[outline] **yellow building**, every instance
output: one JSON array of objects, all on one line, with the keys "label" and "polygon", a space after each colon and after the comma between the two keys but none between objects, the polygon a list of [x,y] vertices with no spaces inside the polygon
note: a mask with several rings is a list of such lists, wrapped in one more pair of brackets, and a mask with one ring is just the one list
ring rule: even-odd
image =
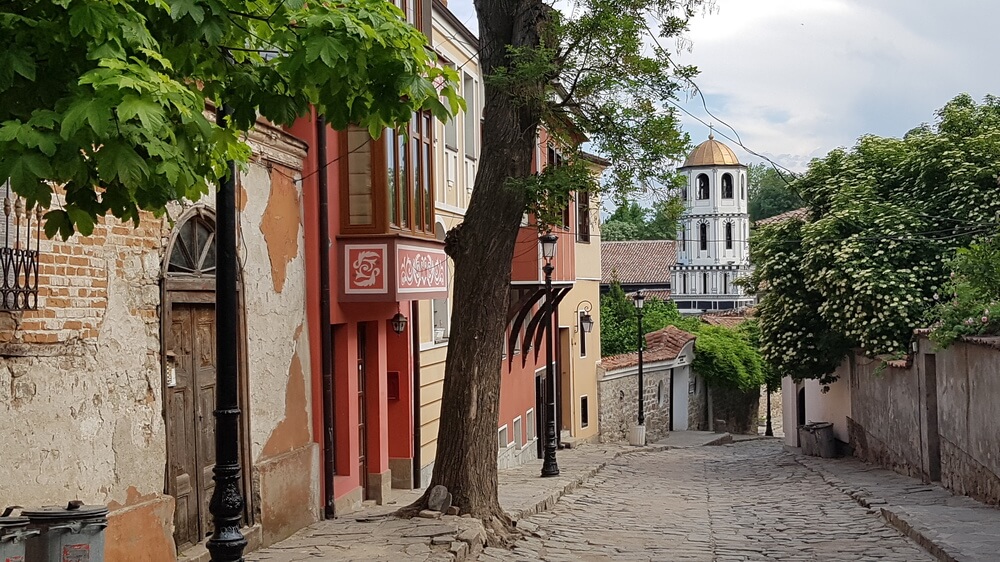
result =
[{"label": "yellow building", "polygon": [[[601,247],[599,224],[599,199],[595,196],[589,196],[585,193],[576,193],[577,223],[574,229],[576,280],[571,290],[561,302],[558,309],[561,395],[560,401],[562,441],[569,445],[583,441],[596,441],[598,436],[597,365],[601,357],[600,337],[601,329],[600,315]],[[595,174],[600,175],[610,162],[596,156],[585,154]],[[592,322],[592,330],[587,334],[584,319]]]}]

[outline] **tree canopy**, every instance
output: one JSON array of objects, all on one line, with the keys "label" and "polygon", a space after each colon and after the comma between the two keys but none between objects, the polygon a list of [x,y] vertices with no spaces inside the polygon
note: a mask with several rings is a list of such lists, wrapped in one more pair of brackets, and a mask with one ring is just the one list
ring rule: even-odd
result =
[{"label": "tree canopy", "polygon": [[[137,222],[140,209],[161,213],[168,202],[184,198],[197,201],[226,170],[226,160],[246,161],[250,151],[240,134],[253,126],[259,116],[287,125],[313,108],[337,129],[358,123],[376,136],[386,127],[407,122],[415,110],[428,109],[443,119],[460,108],[453,70],[437,67],[424,35],[407,23],[403,12],[385,0],[351,0],[335,4],[300,0],[37,0],[6,3],[0,10],[0,28],[7,42],[0,58],[0,173],[32,208],[37,202],[46,208],[46,234],[90,233],[97,217],[107,214]],[[233,107],[232,117],[220,126],[206,116],[206,101]],[[54,206],[53,189],[57,184],[65,190],[65,200]]]},{"label": "tree canopy", "polygon": [[[778,388],[780,381],[766,380],[767,370],[756,347],[758,335],[755,321],[744,322],[736,329],[704,324],[698,317],[680,315],[675,303],[651,296],[646,298],[643,310],[643,335],[654,332],[670,325],[675,326],[696,336],[693,368],[711,384],[742,391],[752,390],[767,382],[775,383],[771,388]],[[639,343],[637,312],[631,300],[625,293],[618,282],[613,282],[608,293],[601,296],[601,352],[604,357],[637,351]]]},{"label": "tree canopy", "polygon": [[781,174],[772,166],[761,163],[757,164],[751,163],[747,169],[749,198],[748,209],[750,220],[754,222],[802,207],[806,204],[790,186],[790,178]]},{"label": "tree canopy", "polygon": [[[832,372],[851,348],[859,348],[871,357],[898,357],[908,353],[914,329],[938,322],[953,326],[956,318],[980,320],[992,301],[987,288],[991,274],[983,269],[989,247],[960,251],[957,261],[951,261],[958,249],[967,248],[979,238],[996,234],[1000,215],[997,180],[1000,175],[1000,98],[989,96],[980,104],[961,94],[938,111],[936,123],[915,128],[901,139],[864,136],[851,150],[839,149],[812,163],[806,173],[792,184],[809,206],[811,217],[807,223],[795,220],[760,228],[751,239],[751,258],[757,267],[750,285],[761,295],[759,308],[762,353],[781,375],[830,381]],[[957,295],[955,310],[946,301],[947,292]],[[952,267],[957,270],[956,281],[949,282]]]},{"label": "tree canopy", "polygon": [[676,238],[679,219],[684,209],[682,201],[677,196],[653,202],[652,208],[643,207],[638,202],[626,200],[622,202],[601,226],[601,234],[602,240],[609,241],[632,240],[671,240]]}]

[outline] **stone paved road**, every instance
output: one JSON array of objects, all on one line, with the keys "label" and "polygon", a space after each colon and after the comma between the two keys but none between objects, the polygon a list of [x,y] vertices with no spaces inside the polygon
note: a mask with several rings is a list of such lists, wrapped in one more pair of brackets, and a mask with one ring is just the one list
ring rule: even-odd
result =
[{"label": "stone paved road", "polygon": [[768,440],[718,447],[706,447],[629,455],[618,459],[588,483],[564,498],[551,510],[528,518],[525,529],[538,531],[518,543],[512,552],[489,548],[478,558],[482,562],[513,561],[678,561],[799,560],[844,561],[850,560],[910,562],[932,560],[924,550],[889,526],[882,519],[832,487],[781,450],[779,442]]}]

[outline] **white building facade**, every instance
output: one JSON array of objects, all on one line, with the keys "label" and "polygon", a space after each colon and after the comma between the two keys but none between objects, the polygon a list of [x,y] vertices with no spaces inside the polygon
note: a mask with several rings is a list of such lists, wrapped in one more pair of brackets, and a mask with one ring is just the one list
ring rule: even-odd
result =
[{"label": "white building facade", "polygon": [[734,151],[711,136],[693,150],[679,170],[686,178],[687,184],[682,193],[685,210],[681,218],[677,241],[677,262],[673,269],[671,297],[682,314],[700,314],[744,308],[753,304],[754,298],[733,282],[750,274],[747,167],[739,163]]}]

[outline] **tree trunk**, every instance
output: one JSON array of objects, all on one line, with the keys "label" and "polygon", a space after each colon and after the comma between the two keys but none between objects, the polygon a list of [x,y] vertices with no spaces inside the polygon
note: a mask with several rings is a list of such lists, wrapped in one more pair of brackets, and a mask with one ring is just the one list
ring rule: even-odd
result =
[{"label": "tree trunk", "polygon": [[[497,67],[509,65],[507,46],[538,46],[539,24],[547,10],[540,1],[476,0],[480,24],[480,61],[486,84],[480,164],[465,221],[447,234],[446,249],[455,262],[454,302],[444,383],[437,453],[431,486],[445,485],[461,512],[506,527],[510,521],[500,507],[497,494],[497,431],[503,346],[514,248],[527,200],[523,189],[509,187],[507,179],[529,176],[540,117],[537,106],[516,102],[508,92],[495,86],[488,78]],[[426,495],[404,511],[409,513],[426,505]],[[541,97],[545,80],[540,79],[536,86]]]}]

